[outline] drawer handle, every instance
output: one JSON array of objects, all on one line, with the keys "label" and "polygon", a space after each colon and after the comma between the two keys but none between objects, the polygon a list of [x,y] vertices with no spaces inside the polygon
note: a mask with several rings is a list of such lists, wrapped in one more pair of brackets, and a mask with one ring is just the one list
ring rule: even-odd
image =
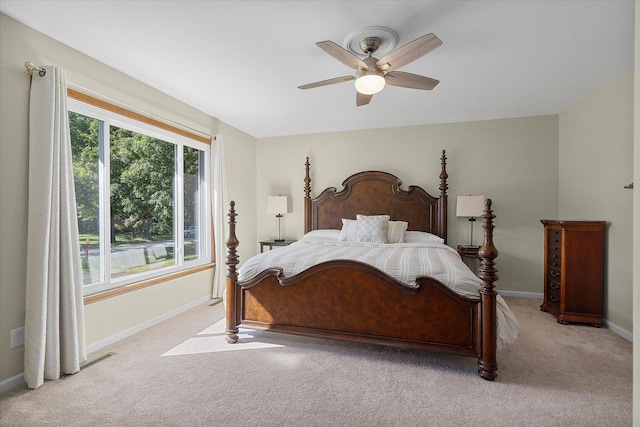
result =
[{"label": "drawer handle", "polygon": [[554,261],[552,261],[551,264],[552,266],[557,267],[558,265],[558,263]]},{"label": "drawer handle", "polygon": [[551,283],[550,286],[550,288],[554,290],[558,290],[560,289],[560,285],[555,283]]},{"label": "drawer handle", "polygon": [[556,254],[552,254],[553,259],[554,258],[558,258],[558,255]]},{"label": "drawer handle", "polygon": [[560,301],[559,297],[554,296],[550,296],[550,301],[556,303]]},{"label": "drawer handle", "polygon": [[553,277],[557,278],[560,277],[560,273],[554,271],[550,271],[550,275]]}]

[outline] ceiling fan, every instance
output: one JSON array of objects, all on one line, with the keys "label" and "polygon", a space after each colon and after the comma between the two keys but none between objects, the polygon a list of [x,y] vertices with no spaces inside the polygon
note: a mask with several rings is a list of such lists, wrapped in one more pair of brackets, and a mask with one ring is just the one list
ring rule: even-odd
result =
[{"label": "ceiling fan", "polygon": [[371,100],[373,95],[381,91],[386,84],[413,89],[432,90],[440,81],[428,77],[395,70],[416,60],[442,45],[442,41],[432,32],[404,45],[387,54],[379,60],[373,56],[380,46],[381,41],[379,37],[366,37],[360,42],[359,46],[368,57],[361,59],[332,41],[323,41],[315,43],[323,50],[344,64],[356,70],[355,75],[349,75],[316,82],[300,86],[299,89],[308,89],[355,80],[356,96],[356,106],[367,105]]}]

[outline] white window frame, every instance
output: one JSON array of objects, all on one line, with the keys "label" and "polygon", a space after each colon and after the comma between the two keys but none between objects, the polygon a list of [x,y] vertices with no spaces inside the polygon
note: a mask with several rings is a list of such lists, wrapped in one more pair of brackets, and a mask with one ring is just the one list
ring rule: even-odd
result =
[{"label": "white window frame", "polygon": [[[104,126],[101,136],[99,155],[100,253],[100,280],[83,286],[83,295],[90,295],[209,264],[212,262],[212,219],[210,193],[211,180],[210,145],[167,130],[72,98],[68,98],[68,111],[80,114],[102,121]],[[110,168],[109,142],[111,125],[174,144],[177,148],[176,164],[174,184],[174,219],[175,261],[174,265],[111,279],[110,264],[111,249],[110,240],[110,182],[108,181]],[[184,220],[183,147],[191,147],[203,152],[203,170],[200,189],[201,195],[198,227],[199,257],[192,261],[184,262]]]}]

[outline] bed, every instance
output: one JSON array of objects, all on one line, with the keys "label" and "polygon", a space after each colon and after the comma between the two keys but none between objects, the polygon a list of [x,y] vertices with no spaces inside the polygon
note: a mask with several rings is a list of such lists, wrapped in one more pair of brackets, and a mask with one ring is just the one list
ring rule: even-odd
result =
[{"label": "bed", "polygon": [[[238,268],[235,202],[230,203],[227,248],[226,317],[226,340],[232,344],[238,341],[238,326],[311,336],[435,351],[477,358],[480,377],[493,381],[497,376],[497,349],[514,341],[518,331],[517,321],[493,287],[498,278],[495,263],[498,252],[493,243],[493,214],[491,201],[487,200],[483,217],[484,242],[480,249],[480,272],[476,278],[453,249],[447,246],[447,186],[446,156],[444,150],[440,159],[440,197],[433,197],[417,185],[401,190],[402,181],[392,174],[379,171],[367,171],[354,174],[344,181],[342,191],[331,186],[312,199],[309,158],[305,164],[304,212],[305,236],[297,242],[287,247],[256,255]],[[405,228],[400,239],[391,243],[370,238],[364,231],[371,220],[374,224],[373,235],[397,238],[398,228]],[[432,269],[424,273],[411,261],[391,261],[405,259],[420,259]],[[311,258],[293,258],[304,253]],[[401,256],[385,255],[394,251]]]}]

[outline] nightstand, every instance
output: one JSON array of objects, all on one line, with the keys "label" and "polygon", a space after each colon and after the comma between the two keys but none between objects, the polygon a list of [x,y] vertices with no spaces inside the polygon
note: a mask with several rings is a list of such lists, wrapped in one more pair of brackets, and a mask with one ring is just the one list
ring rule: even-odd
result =
[{"label": "nightstand", "polygon": [[284,240],[280,241],[271,239],[273,240],[267,240],[263,241],[259,241],[261,254],[264,250],[265,246],[269,248],[270,250],[274,247],[278,247],[287,246],[290,244],[295,242],[295,240]]},{"label": "nightstand", "polygon": [[480,246],[462,245],[458,245],[457,250],[461,257],[463,261],[476,274],[479,267],[479,262],[480,258],[478,253]]},{"label": "nightstand", "polygon": [[480,258],[478,254],[479,248],[481,247],[477,246],[463,245],[458,245],[457,250],[460,255],[463,259],[478,259]]}]

